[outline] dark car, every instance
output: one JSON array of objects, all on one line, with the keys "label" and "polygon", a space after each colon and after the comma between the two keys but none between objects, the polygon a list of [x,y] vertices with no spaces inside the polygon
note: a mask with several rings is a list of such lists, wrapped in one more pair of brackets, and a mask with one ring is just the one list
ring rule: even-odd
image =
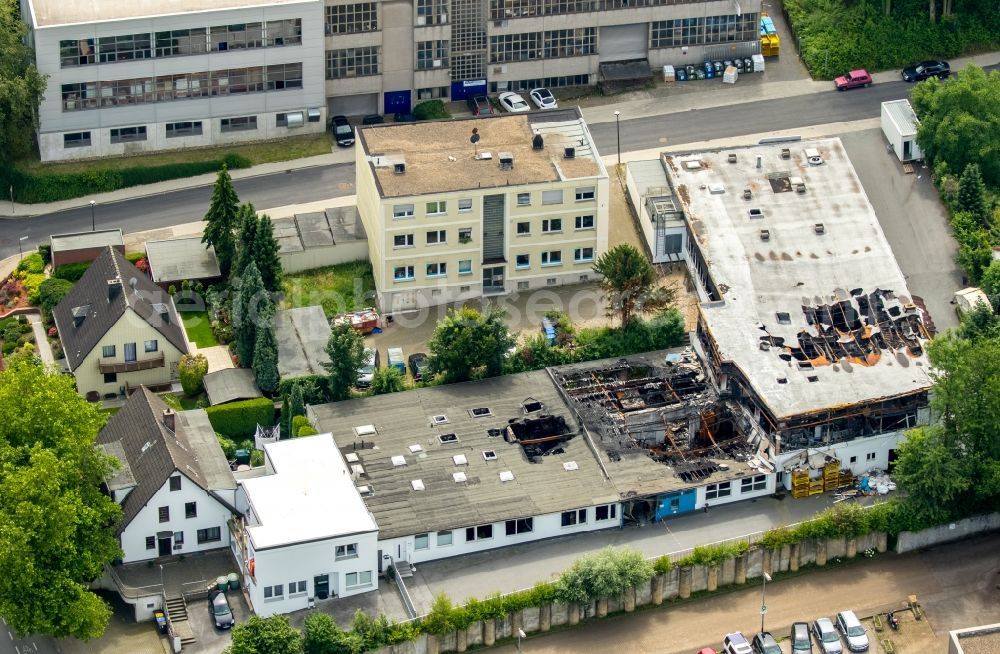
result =
[{"label": "dark car", "polygon": [[414,381],[421,381],[429,366],[429,360],[426,354],[422,353],[416,353],[409,356],[408,361],[409,365]]},{"label": "dark car", "polygon": [[929,60],[904,68],[901,73],[902,79],[907,82],[918,82],[933,77],[937,77],[940,79],[945,79],[949,77],[951,72],[949,63],[945,61],[935,60]]},{"label": "dark car", "polygon": [[210,593],[208,599],[209,612],[214,625],[218,628],[223,629],[228,629],[232,627],[234,623],[234,617],[225,593],[216,589]]},{"label": "dark car", "polygon": [[812,653],[812,644],[810,634],[809,624],[805,622],[794,622],[791,628],[790,637],[792,654],[807,653]]},{"label": "dark car", "polygon": [[337,115],[331,119],[330,128],[338,146],[343,147],[349,147],[354,145],[355,141],[353,128],[345,116],[341,115]]},{"label": "dark car", "polygon": [[467,104],[474,117],[475,116],[494,115],[494,110],[487,97],[485,96],[472,96],[467,99]]},{"label": "dark car", "polygon": [[363,125],[373,125],[380,124],[384,123],[384,116],[377,114],[371,114],[363,117],[362,122]]},{"label": "dark car", "polygon": [[770,632],[760,632],[755,635],[751,643],[754,654],[782,654],[782,650]]},{"label": "dark car", "polygon": [[411,113],[398,112],[393,115],[393,119],[395,123],[403,123],[416,122],[417,119],[415,115]]},{"label": "dark car", "polygon": [[836,89],[842,91],[849,89],[863,87],[867,87],[871,85],[872,81],[871,75],[864,69],[859,69],[848,72],[844,75],[838,77],[834,80]]}]

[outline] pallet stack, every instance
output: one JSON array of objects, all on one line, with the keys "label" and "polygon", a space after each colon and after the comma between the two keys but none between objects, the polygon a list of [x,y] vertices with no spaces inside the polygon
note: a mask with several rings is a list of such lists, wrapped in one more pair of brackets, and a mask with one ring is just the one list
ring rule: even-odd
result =
[{"label": "pallet stack", "polygon": [[810,496],[810,486],[809,473],[807,469],[797,469],[792,472],[792,494],[793,498],[800,498]]},{"label": "pallet stack", "polygon": [[824,465],[822,472],[822,478],[824,486],[824,492],[831,492],[836,490],[840,485],[840,463],[837,459],[832,459]]}]

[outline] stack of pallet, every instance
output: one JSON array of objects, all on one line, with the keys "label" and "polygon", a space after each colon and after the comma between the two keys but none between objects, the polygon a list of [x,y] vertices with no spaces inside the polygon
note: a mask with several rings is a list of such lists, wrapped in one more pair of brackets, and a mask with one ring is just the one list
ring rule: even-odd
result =
[{"label": "stack of pallet", "polygon": [[825,492],[831,492],[837,489],[840,485],[840,463],[837,459],[832,459],[823,466],[822,477]]},{"label": "stack of pallet", "polygon": [[760,30],[761,54],[766,57],[779,55],[780,45],[780,39],[773,21],[766,13],[762,13],[760,20]]},{"label": "stack of pallet", "polygon": [[810,496],[810,485],[808,469],[797,469],[792,471],[792,494],[793,498],[800,498]]}]

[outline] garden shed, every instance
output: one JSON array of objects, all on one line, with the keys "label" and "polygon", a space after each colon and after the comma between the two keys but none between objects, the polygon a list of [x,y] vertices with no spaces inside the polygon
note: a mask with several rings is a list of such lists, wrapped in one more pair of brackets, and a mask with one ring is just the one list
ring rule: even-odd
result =
[{"label": "garden shed", "polygon": [[204,377],[203,382],[209,401],[212,406],[240,400],[247,400],[262,397],[262,393],[257,386],[252,370],[241,368],[230,368],[209,373]]},{"label": "garden shed", "polygon": [[147,241],[145,247],[151,279],[162,287],[172,284],[179,284],[185,280],[209,282],[218,279],[221,275],[219,264],[213,246],[202,243],[200,236],[182,238]]},{"label": "garden shed", "polygon": [[124,256],[125,250],[121,229],[108,229],[95,231],[54,235],[50,236],[51,257],[53,267],[74,263],[91,262],[99,256],[107,247],[111,246]]}]

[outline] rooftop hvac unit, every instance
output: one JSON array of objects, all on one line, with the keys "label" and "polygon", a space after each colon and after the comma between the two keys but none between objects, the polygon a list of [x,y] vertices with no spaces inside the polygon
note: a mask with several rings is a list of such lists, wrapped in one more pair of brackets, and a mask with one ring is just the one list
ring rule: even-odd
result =
[{"label": "rooftop hvac unit", "polygon": [[571,159],[575,158],[575,147],[566,147],[564,150],[564,157],[567,159]]},{"label": "rooftop hvac unit", "polygon": [[805,155],[809,164],[810,165],[815,166],[822,165],[824,161],[818,150],[814,148],[807,148],[804,152]]},{"label": "rooftop hvac unit", "polygon": [[512,153],[508,152],[500,152],[498,154],[499,166],[501,170],[512,170],[514,163],[514,158]]},{"label": "rooftop hvac unit", "polygon": [[760,237],[762,241],[768,241],[770,237],[770,232],[766,229],[762,229],[764,230],[760,230]]},{"label": "rooftop hvac unit", "polygon": [[393,165],[394,173],[400,175],[405,173],[406,168],[405,163],[396,163]]},{"label": "rooftop hvac unit", "polygon": [[782,148],[781,151],[781,159],[786,160],[790,159],[790,149],[788,148]]},{"label": "rooftop hvac unit", "polygon": [[532,140],[532,149],[537,151],[538,150],[542,150],[544,147],[544,139],[541,134],[535,134]]},{"label": "rooftop hvac unit", "polygon": [[823,223],[816,223],[814,226],[814,230],[816,234],[824,234],[825,232],[825,227]]}]

